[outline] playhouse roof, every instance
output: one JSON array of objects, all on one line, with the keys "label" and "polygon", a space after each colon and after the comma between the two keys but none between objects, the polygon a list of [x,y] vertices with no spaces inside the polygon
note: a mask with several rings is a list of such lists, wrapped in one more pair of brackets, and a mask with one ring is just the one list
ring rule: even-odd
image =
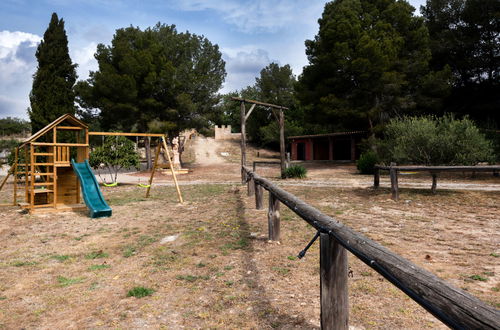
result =
[{"label": "playhouse roof", "polygon": [[70,114],[64,114],[31,136],[25,140],[21,146],[23,146],[28,143],[36,140],[40,137],[47,133],[56,126],[64,122],[65,121],[72,125],[76,127],[87,128],[89,127],[85,123],[78,119],[74,116]]}]

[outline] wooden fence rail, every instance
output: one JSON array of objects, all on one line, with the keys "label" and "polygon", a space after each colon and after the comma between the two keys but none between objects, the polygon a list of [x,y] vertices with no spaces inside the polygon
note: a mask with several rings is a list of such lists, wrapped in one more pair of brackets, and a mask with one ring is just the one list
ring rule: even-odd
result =
[{"label": "wooden fence rail", "polygon": [[[266,189],[270,195],[270,210],[268,214],[269,226],[274,226],[269,231],[270,235],[279,232],[279,224],[276,201],[280,201],[321,233],[320,237],[321,301],[321,323],[323,329],[347,329],[348,324],[347,283],[347,258],[344,248],[384,277],[445,324],[454,329],[500,329],[500,311],[476,298],[464,291],[454,287],[428,271],[403,258],[377,243],[328,216],[248,169],[242,166],[242,172],[246,175],[248,184],[254,184],[256,197],[261,199],[260,205],[262,205],[262,192],[257,193],[259,187]],[[255,205],[260,206],[258,200]]]},{"label": "wooden fence rail", "polygon": [[430,172],[432,179],[432,184],[431,189],[432,193],[436,193],[437,183],[437,175],[442,172],[493,172],[493,176],[498,176],[500,170],[500,166],[496,165],[474,166],[396,166],[394,162],[389,166],[374,165],[374,187],[377,188],[380,184],[380,171],[383,170],[389,171],[391,184],[392,199],[397,200],[399,199],[398,174],[400,171],[421,172]]}]

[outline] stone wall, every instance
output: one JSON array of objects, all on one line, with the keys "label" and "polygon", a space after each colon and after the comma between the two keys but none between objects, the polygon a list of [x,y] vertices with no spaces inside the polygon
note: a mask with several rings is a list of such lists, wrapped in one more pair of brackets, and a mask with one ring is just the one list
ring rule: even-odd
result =
[{"label": "stone wall", "polygon": [[241,134],[239,133],[231,133],[231,125],[221,125],[220,127],[216,125],[215,128],[215,140],[240,140],[241,138]]}]

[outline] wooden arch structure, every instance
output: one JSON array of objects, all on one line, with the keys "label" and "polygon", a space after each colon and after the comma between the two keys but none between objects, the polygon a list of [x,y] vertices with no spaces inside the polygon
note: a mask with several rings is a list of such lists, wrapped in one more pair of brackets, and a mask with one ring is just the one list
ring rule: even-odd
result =
[{"label": "wooden arch structure", "polygon": [[[0,206],[14,206],[18,205],[32,213],[39,212],[55,212],[81,210],[87,207],[81,203],[79,180],[72,168],[71,162],[72,158],[79,162],[83,162],[88,159],[90,150],[89,135],[108,136],[131,136],[154,137],[158,138],[158,142],[152,171],[146,193],[147,198],[150,194],[150,190],[158,164],[159,155],[163,147],[169,163],[180,204],[183,201],[164,134],[104,132],[90,132],[86,124],[70,114],[65,114],[54,121],[27,139],[15,149],[15,157],[13,165],[0,185],[0,191],[12,174],[14,179],[13,200],[12,204],[4,204]],[[18,202],[20,190],[24,190],[24,202]]]},{"label": "wooden arch structure", "polygon": [[[266,103],[237,97],[233,97],[230,99],[240,102],[241,133],[241,163],[242,169],[241,173],[242,183],[246,183],[246,175],[243,169],[246,164],[246,122],[256,106],[259,106],[270,109],[273,115],[279,124],[280,134],[280,161],[281,175],[282,177],[286,168],[285,149],[284,124],[284,110],[288,110],[288,108],[283,106]],[[251,104],[250,109],[246,112],[246,103]]]}]

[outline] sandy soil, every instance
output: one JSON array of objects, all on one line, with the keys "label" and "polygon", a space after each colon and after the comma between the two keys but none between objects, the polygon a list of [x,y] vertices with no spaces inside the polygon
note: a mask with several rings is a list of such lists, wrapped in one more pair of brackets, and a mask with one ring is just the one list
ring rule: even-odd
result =
[{"label": "sandy soil", "polygon": [[[286,208],[282,207],[281,244],[267,242],[267,210],[255,210],[254,200],[246,195],[246,187],[239,184],[238,156],[231,143],[218,147],[229,153],[225,163],[206,166],[188,164],[194,171],[180,177],[185,204],[179,205],[169,176],[160,174],[149,199],[144,198],[145,190],[130,183],[102,190],[113,211],[112,218],[90,219],[85,212],[38,215],[27,215],[14,207],[0,208],[0,329],[89,329],[167,329],[219,329],[319,328],[319,261],[317,243],[301,261],[295,257],[314,235],[312,228]],[[259,173],[274,180],[288,191],[422,267],[500,309],[500,192],[440,189],[441,184],[500,186],[499,179],[486,175],[478,176],[458,175],[439,178],[437,195],[430,194],[431,179],[425,175],[404,177],[400,201],[391,201],[386,177],[378,191],[370,188],[372,177],[357,175],[352,165],[307,164],[310,178],[304,180],[280,180],[278,167],[257,168]],[[353,275],[349,280],[350,324],[357,329],[410,329],[445,328],[442,324],[372,270],[350,255],[349,266]],[[134,286],[155,290],[151,295],[141,298],[127,295]],[[9,201],[11,184],[0,193],[0,203]],[[147,174],[128,175],[132,183]],[[425,188],[411,188],[412,183],[421,183]],[[249,159],[257,159],[255,149]],[[258,152],[268,160],[273,156]]]}]

